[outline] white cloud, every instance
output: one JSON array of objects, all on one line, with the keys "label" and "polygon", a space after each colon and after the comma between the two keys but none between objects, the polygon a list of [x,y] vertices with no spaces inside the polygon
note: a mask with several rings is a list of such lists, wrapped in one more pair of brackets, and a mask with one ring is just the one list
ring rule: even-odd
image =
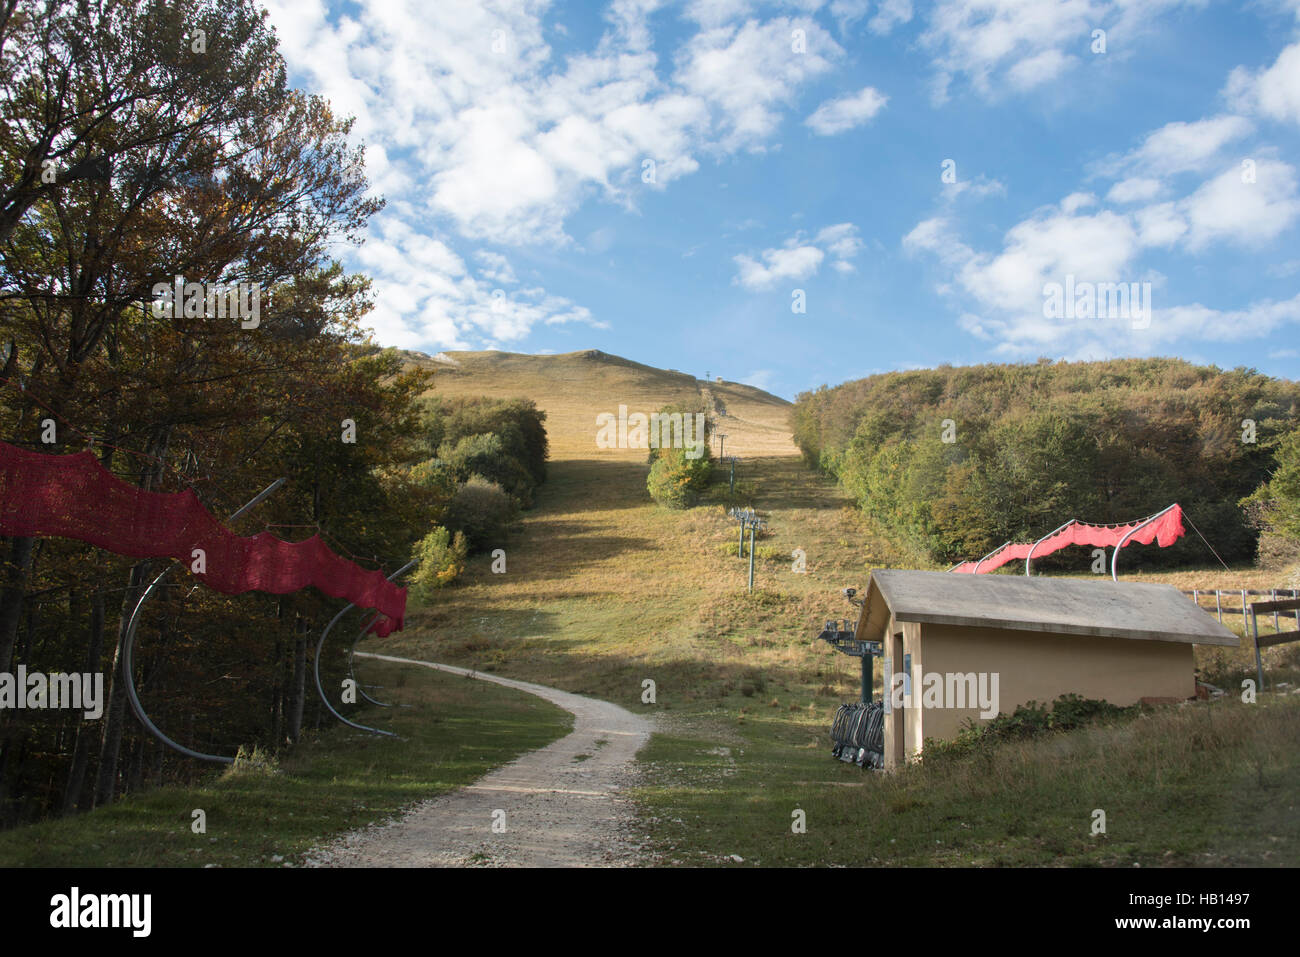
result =
[{"label": "white cloud", "polygon": [[981,174],[971,180],[958,180],[952,183],[943,183],[939,195],[942,200],[949,203],[967,193],[974,198],[982,198],[992,195],[1005,195],[1006,191],[1005,185],[997,180],[988,178]]},{"label": "white cloud", "polygon": [[740,271],[734,281],[750,289],[765,289],[782,280],[801,280],[814,274],[825,257],[825,252],[813,246],[798,246],[765,250],[760,255],[760,261],[743,254],[733,257]]},{"label": "white cloud", "polygon": [[1296,170],[1284,162],[1260,159],[1256,165],[1256,183],[1243,183],[1240,169],[1233,168],[1206,182],[1181,204],[1188,223],[1188,245],[1193,250],[1198,250],[1213,242],[1221,240],[1256,246],[1273,239],[1294,222],[1300,213],[1300,202],[1297,198]]},{"label": "white cloud", "polygon": [[1148,135],[1141,146],[1127,157],[1127,164],[1134,168],[1150,171],[1157,175],[1204,169],[1228,143],[1241,139],[1252,131],[1252,125],[1245,118],[1234,115],[1223,115],[1190,122],[1171,122]]},{"label": "white cloud", "polygon": [[1134,213],[1141,243],[1146,246],[1166,247],[1172,245],[1185,236],[1188,230],[1188,223],[1175,203],[1169,202],[1142,208]]},{"label": "white cloud", "polygon": [[[450,348],[480,334],[504,341],[526,335],[530,323],[596,321],[579,306],[541,291],[512,299],[509,314],[489,310],[480,283],[510,284],[509,262],[475,254],[476,245],[571,244],[565,222],[593,196],[629,208],[648,190],[660,190],[699,169],[699,154],[764,148],[804,82],[827,71],[844,53],[814,20],[782,17],[727,26],[725,20],[753,12],[744,0],[697,2],[690,9],[713,26],[684,43],[668,77],[660,67],[650,24],[664,0],[614,0],[603,12],[607,29],[592,49],[555,58],[545,40],[543,18],[551,13],[545,0],[442,0],[434,4],[403,0],[339,8],[322,0],[266,0],[295,84],[325,96],[339,115],[355,115],[354,137],[365,143],[372,193],[388,198],[388,206],[371,220],[371,236],[360,259],[384,294],[371,319],[386,341]],[[807,13],[821,6],[823,0],[794,0],[783,7]],[[807,53],[792,52],[791,31],[805,29]],[[655,176],[643,182],[643,161],[653,160]],[[460,255],[482,268],[471,278]]]},{"label": "white cloud", "polygon": [[1084,192],[1076,192],[1067,196],[1061,201],[1060,206],[1061,210],[1068,215],[1072,214],[1081,208],[1096,205],[1096,198],[1093,194]]},{"label": "white cloud", "polygon": [[779,282],[789,280],[798,281],[814,275],[829,255],[833,269],[842,273],[854,272],[854,266],[850,261],[864,246],[853,223],[842,223],[822,228],[812,240],[805,240],[801,233],[791,238],[781,247],[763,250],[755,257],[743,253],[732,258],[739,270],[732,282],[753,290],[766,289]]},{"label": "white cloud", "polygon": [[1097,204],[1092,194],[1072,193],[1056,206],[1044,208],[1006,231],[1000,251],[983,253],[963,243],[948,218],[935,217],[921,221],[902,239],[905,251],[932,253],[948,275],[937,289],[953,298],[960,309],[959,327],[994,344],[998,353],[1019,358],[1050,348],[1072,350],[1075,357],[1144,353],[1192,338],[1220,340],[1262,336],[1300,318],[1300,296],[1282,302],[1260,301],[1238,310],[1217,310],[1198,303],[1152,308],[1148,329],[1113,320],[1064,321],[1044,315],[1045,284],[1067,282],[1150,283],[1155,298],[1164,296],[1163,277],[1141,266],[1140,257],[1147,247],[1165,247],[1196,255],[1215,242],[1254,247],[1274,239],[1300,218],[1296,170],[1278,160],[1258,160],[1256,182],[1244,183],[1236,166],[1209,179],[1183,199],[1144,206],[1126,213],[1105,209],[1082,213]]},{"label": "white cloud", "polygon": [[1047,49],[1019,61],[1007,71],[1007,77],[1012,87],[1021,91],[1026,91],[1057,79],[1067,68],[1075,63],[1078,58],[1071,56],[1067,56],[1057,49]]},{"label": "white cloud", "polygon": [[1107,28],[1112,55],[1119,55],[1114,45],[1121,38],[1129,42],[1143,31],[1153,29],[1161,13],[1182,5],[1201,6],[1205,0],[938,0],[931,11],[920,43],[932,53],[936,72],[932,96],[939,103],[946,99],[952,82],[964,77],[979,94],[990,98],[1005,86],[1020,92],[1036,89],[1062,76],[1090,53],[1091,33],[1097,27]]},{"label": "white cloud", "polygon": [[869,21],[868,26],[871,31],[878,35],[887,35],[897,26],[908,22],[912,19],[913,9],[910,0],[880,0],[877,10],[877,14]]},{"label": "white cloud", "polygon": [[490,281],[508,285],[518,284],[518,280],[508,260],[504,255],[487,250],[481,250],[475,253],[475,258],[485,264],[479,271],[484,278]]},{"label": "white cloud", "polygon": [[823,228],[816,236],[814,243],[825,248],[828,253],[838,259],[851,259],[859,252],[863,244],[858,235],[858,228],[853,223],[843,223]]},{"label": "white cloud", "polygon": [[[1224,95],[1235,108],[1244,112],[1259,112],[1273,120],[1300,123],[1300,41],[1282,50],[1273,65],[1255,74],[1240,66],[1230,74]],[[1297,18],[1300,19],[1300,0],[1296,4]]]},{"label": "white cloud", "polygon": [[[757,148],[776,131],[780,120],[780,108],[792,104],[796,89],[803,83],[830,70],[833,60],[843,57],[843,51],[826,31],[810,19],[778,17],[763,23],[751,20],[738,27],[721,27],[699,33],[686,42],[678,54],[674,79],[688,92],[709,104],[713,116],[715,132],[710,145],[724,152]],[[803,32],[805,52],[795,52],[797,30]]]},{"label": "white cloud", "polygon": [[1147,177],[1132,177],[1115,184],[1106,195],[1109,202],[1123,204],[1149,201],[1159,195],[1164,188],[1158,179]]},{"label": "white cloud", "polygon": [[872,87],[867,87],[855,94],[824,102],[804,121],[815,133],[826,136],[838,134],[869,121],[885,106],[888,98]]}]

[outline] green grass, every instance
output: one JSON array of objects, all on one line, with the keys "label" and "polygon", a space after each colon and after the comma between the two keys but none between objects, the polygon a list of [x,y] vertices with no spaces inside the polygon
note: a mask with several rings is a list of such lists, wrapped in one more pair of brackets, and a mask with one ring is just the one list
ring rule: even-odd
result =
[{"label": "green grass", "polygon": [[[1286,695],[1252,707],[1230,700],[1152,710],[1137,718],[981,747],[969,756],[928,760],[890,774],[866,771],[830,758],[823,722],[774,712],[698,719],[681,731],[656,735],[641,757],[650,765],[646,783],[635,792],[658,864],[733,865],[792,866],[1093,866],[1294,865],[1300,857],[1300,765],[1294,750],[1300,735],[1300,698]],[[1106,834],[1091,834],[1094,809],[1106,812]],[[806,814],[806,833],[791,830],[796,808]]]},{"label": "green grass", "polygon": [[[421,668],[377,662],[359,662],[359,676],[384,686],[377,696],[412,707],[366,709],[353,719],[397,732],[400,740],[337,727],[308,738],[279,759],[279,770],[215,771],[197,788],[165,787],[143,792],[87,814],[42,822],[0,834],[0,866],[279,866],[300,861],[302,853],[333,835],[391,817],[407,806],[464,785],[525,752],[544,746],[572,730],[572,715],[538,698],[512,689]],[[206,812],[206,834],[196,834],[191,830],[194,808]]]}]

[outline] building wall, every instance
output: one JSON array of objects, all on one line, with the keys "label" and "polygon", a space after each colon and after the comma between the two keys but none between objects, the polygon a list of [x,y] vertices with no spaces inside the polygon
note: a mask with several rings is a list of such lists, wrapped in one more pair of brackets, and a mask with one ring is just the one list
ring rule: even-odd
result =
[{"label": "building wall", "polygon": [[[1122,706],[1134,704],[1142,697],[1191,698],[1195,693],[1193,647],[1192,643],[1077,636],[998,629],[903,623],[903,653],[912,655],[912,706],[906,709],[902,750],[890,735],[896,723],[886,721],[886,766],[897,763],[898,757],[918,755],[925,738],[953,738],[967,718],[982,720],[979,707],[927,709],[920,705],[925,673],[998,672],[998,708],[1001,713],[1011,713],[1017,705],[1033,700],[1048,705],[1061,694],[1072,693]],[[903,671],[903,661],[894,661],[895,671]]]}]

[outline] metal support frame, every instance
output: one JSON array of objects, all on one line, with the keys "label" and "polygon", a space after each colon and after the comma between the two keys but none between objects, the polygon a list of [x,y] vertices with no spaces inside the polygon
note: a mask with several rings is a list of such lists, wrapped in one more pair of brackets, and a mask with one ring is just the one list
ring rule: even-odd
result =
[{"label": "metal support frame", "polygon": [[[321,652],[329,632],[344,615],[355,607],[355,603],[348,603],[330,622],[323,631],[317,646],[314,664],[314,677],[319,696],[329,712],[344,723],[356,729],[393,737],[398,737],[395,733],[365,726],[350,720],[337,711],[330,702],[324,691],[320,671]],[[390,575],[387,580],[393,581],[417,564],[418,560],[412,560]]]},{"label": "metal support frame", "polygon": [[978,574],[979,567],[983,562],[1011,544],[1010,539],[1007,542],[991,551],[976,561],[972,574]]},{"label": "metal support frame", "polygon": [[354,672],[354,658],[356,645],[368,632],[370,628],[380,616],[377,612],[361,628],[349,649],[348,656],[348,675],[356,684],[357,689],[364,698],[370,703],[380,707],[392,707],[393,705],[379,701],[366,693]]},{"label": "metal support frame", "polygon": [[837,621],[827,621],[824,629],[818,638],[827,641],[834,649],[851,657],[861,658],[861,703],[871,704],[871,693],[874,676],[874,658],[883,656],[883,643],[858,640],[854,631],[848,627],[849,623],[846,618],[842,631]]},{"label": "metal support frame", "polygon": [[1173,509],[1178,507],[1178,503],[1174,503],[1158,512],[1139,524],[1123,536],[1113,551],[1111,564],[1112,580],[1117,582],[1117,560],[1121,550],[1129,539],[1139,531]]},{"label": "metal support frame", "polygon": [[[139,697],[134,680],[133,658],[134,644],[144,605],[168,574],[180,561],[173,561],[146,589],[134,607],[122,641],[122,674],[130,707],[137,718],[152,735],[164,745],[188,757],[218,763],[233,764],[233,758],[196,751],[173,740],[157,727],[147,714]],[[286,480],[279,478],[229,517],[228,522],[233,522],[282,486]]]},{"label": "metal support frame", "polygon": [[1025,576],[1031,577],[1030,565],[1034,552],[1038,546],[1048,539],[1074,524],[1079,520],[1073,518],[1051,532],[1047,533],[1032,544],[1025,560]]},{"label": "metal support frame", "polygon": [[749,527],[750,531],[749,563],[748,568],[748,590],[751,594],[753,590],[754,574],[755,531],[759,522],[755,521],[750,523]]}]

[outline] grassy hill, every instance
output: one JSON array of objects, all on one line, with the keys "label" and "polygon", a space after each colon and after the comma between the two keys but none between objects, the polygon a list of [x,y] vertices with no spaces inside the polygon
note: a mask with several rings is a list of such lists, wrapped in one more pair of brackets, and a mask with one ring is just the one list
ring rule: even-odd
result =
[{"label": "grassy hill", "polygon": [[[1281,821],[1276,791],[1300,784],[1300,769],[1286,744],[1300,713],[1300,700],[1290,697],[1253,719],[1232,699],[1216,703],[1215,741],[1190,755],[1182,744],[1206,718],[1194,709],[1156,717],[1136,740],[1132,726],[1098,729],[1064,747],[1081,750],[1079,767],[1060,768],[1061,744],[1052,740],[995,748],[993,755],[874,776],[830,759],[827,732],[836,705],[857,696],[857,664],[812,640],[826,618],[851,614],[838,590],[863,585],[872,566],[920,563],[894,549],[833,483],[804,467],[789,434],[789,403],[749,386],[703,382],[594,351],[537,357],[493,352],[409,358],[435,369],[434,393],[532,398],[547,412],[553,462],[536,506],[506,543],[507,572],[493,575],[486,555],[472,561],[462,582],[408,615],[406,631],[367,643],[369,650],[454,663],[602,697],[655,717],[661,730],[644,753],[643,820],[653,862],[784,864],[833,863],[1045,863],[1158,864],[1296,862],[1300,825]],[[732,554],[737,529],[718,505],[674,513],[654,505],[645,490],[645,452],[595,447],[595,416],[602,412],[647,411],[697,395],[723,403],[727,449],[743,457],[739,478],[753,489],[750,503],[770,520],[752,596],[745,591],[745,564]],[[1079,790],[1080,775],[1110,763],[1104,779],[1111,804],[1133,826],[1103,842],[1088,840],[1087,820],[1098,799],[1095,788]],[[1257,587],[1265,582],[1251,569],[1219,573],[1175,573],[1201,587]],[[1244,648],[1213,662],[1226,675],[1254,665]],[[791,835],[790,814],[797,806],[808,813],[808,834]],[[807,554],[807,574],[794,573],[790,553],[798,546]],[[644,680],[655,681],[656,703],[641,703]],[[1017,774],[987,774],[1005,765]]]},{"label": "grassy hill", "polygon": [[[839,589],[863,586],[872,567],[924,564],[901,552],[826,478],[806,468],[790,438],[788,402],[747,385],[703,381],[596,352],[538,357],[492,352],[405,357],[435,370],[434,393],[532,398],[546,412],[553,459],[536,504],[505,541],[506,573],[493,575],[489,556],[473,558],[462,581],[409,610],[405,631],[364,642],[367,650],[457,664],[601,697],[655,718],[658,732],[641,755],[642,779],[635,791],[648,864],[737,865],[1175,865],[1300,863],[1300,818],[1293,812],[1300,774],[1294,743],[1300,733],[1300,694],[1275,694],[1250,707],[1229,696],[1211,703],[1158,709],[1111,723],[930,758],[892,774],[874,774],[830,759],[828,730],[836,705],[858,696],[857,663],[812,640],[826,618],[852,615]],[[281,866],[321,839],[383,818],[421,798],[445,791],[565,732],[567,716],[519,692],[362,660],[358,674],[413,708],[360,718],[400,730],[403,742],[333,728],[286,754],[279,773],[212,774],[193,787],[142,793],[102,810],[0,834],[0,862]],[[736,528],[717,504],[674,513],[650,502],[645,451],[597,449],[594,419],[600,412],[647,411],[700,395],[727,409],[718,426],[742,461],[738,478],[770,525],[760,544],[754,594],[746,593],[746,564],[734,555]],[[1283,585],[1255,569],[1205,568],[1125,576],[1205,589]],[[1207,676],[1226,687],[1254,666],[1245,646],[1197,655]],[[1296,681],[1295,645],[1271,650],[1271,679]],[[208,811],[209,834],[193,835],[188,813],[198,806]],[[1107,811],[1108,834],[1091,835],[1092,811]],[[795,547],[807,553],[806,575],[791,570]],[[792,812],[806,814],[807,832],[791,832]],[[642,703],[645,680],[655,681],[656,702]]]}]

